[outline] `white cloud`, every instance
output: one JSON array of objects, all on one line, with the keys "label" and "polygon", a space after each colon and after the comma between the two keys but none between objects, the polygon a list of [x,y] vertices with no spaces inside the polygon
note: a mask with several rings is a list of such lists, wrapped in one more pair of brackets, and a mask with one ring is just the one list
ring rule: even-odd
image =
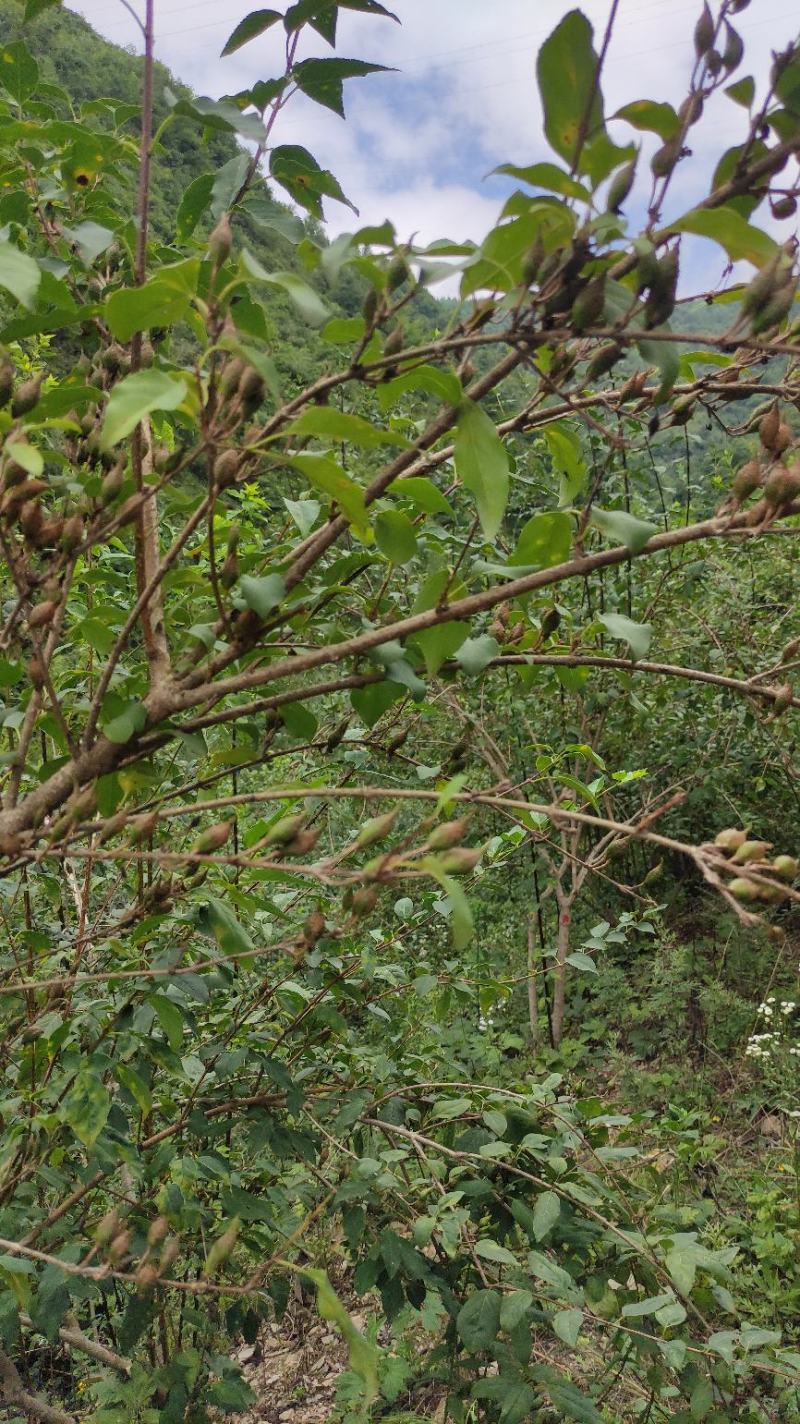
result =
[{"label": "white cloud", "polygon": [[[350,81],[345,88],[347,122],[297,96],[276,128],[276,140],[304,144],[335,173],[367,223],[390,217],[401,236],[482,236],[496,219],[503,187],[497,180],[483,181],[488,170],[504,161],[527,164],[547,156],[535,77],[535,58],[540,44],[570,6],[569,0],[491,0],[394,0],[403,25],[344,11],[339,24],[339,51],[398,68],[400,73]],[[253,9],[253,0],[157,0],[157,54],[177,75],[202,93],[234,92],[281,70],[283,39],[279,25],[224,62],[218,52],[237,22]],[[693,63],[692,31],[701,0],[622,0],[604,75],[607,113],[641,97],[681,101]],[[696,133],[695,161],[677,170],[672,200],[686,208],[699,199],[722,152],[745,135],[746,114],[722,94],[714,100]],[[784,0],[758,0],[735,19],[748,47],[745,70],[764,83],[773,50],[788,38],[792,18]],[[118,42],[140,45],[131,16],[108,0],[68,0],[103,33]],[[611,0],[583,0],[600,42]],[[329,203],[327,211],[332,234],[353,226],[352,213]],[[330,53],[321,39],[314,38],[302,53]],[[646,139],[644,158],[654,144]]]}]

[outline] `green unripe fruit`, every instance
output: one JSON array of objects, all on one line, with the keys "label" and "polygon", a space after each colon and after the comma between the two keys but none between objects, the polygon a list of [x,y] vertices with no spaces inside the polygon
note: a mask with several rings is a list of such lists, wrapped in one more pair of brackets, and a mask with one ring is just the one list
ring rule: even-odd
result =
[{"label": "green unripe fruit", "polygon": [[111,503],[121,492],[125,477],[125,466],[124,461],[114,466],[103,478],[100,494],[100,502],[104,507]]},{"label": "green unripe fruit", "polygon": [[587,369],[586,376],[587,381],[591,381],[611,370],[624,353],[618,342],[609,342],[600,347],[592,358]]},{"label": "green unripe fruit", "polygon": [[661,146],[652,156],[650,166],[654,177],[658,179],[668,177],[672,172],[680,155],[680,146],[677,139],[672,139]]},{"label": "green unripe fruit", "polygon": [[220,849],[228,841],[234,826],[234,820],[229,820],[217,823],[208,828],[200,835],[192,848],[192,854],[211,854]]},{"label": "green unripe fruit", "polygon": [[771,849],[772,843],[760,840],[744,840],[736,850],[732,858],[734,864],[745,864],[751,862],[763,862],[766,852]]},{"label": "green unripe fruit", "polygon": [[430,833],[427,843],[429,848],[433,850],[448,849],[457,845],[463,839],[469,825],[466,818],[459,819],[443,823],[435,827]]},{"label": "green unripe fruit", "polygon": [[605,276],[600,274],[589,281],[585,288],[580,292],[573,303],[571,311],[571,322],[575,331],[580,333],[600,320],[603,314],[605,303]]},{"label": "green unripe fruit", "polygon": [[635,158],[619,169],[612,179],[607,193],[606,206],[608,211],[618,213],[630,193],[635,179],[637,163],[637,159]]},{"label": "green unripe fruit", "polygon": [[745,878],[735,878],[729,882],[728,888],[730,892],[735,898],[741,902],[751,902],[760,899],[760,887],[754,882]]},{"label": "green unripe fruit", "polygon": [[362,305],[362,313],[368,328],[373,327],[378,312],[379,300],[377,291],[371,286],[367,292]]},{"label": "green unripe fruit", "polygon": [[386,838],[394,828],[399,812],[395,810],[367,820],[361,829],[355,841],[355,848],[364,849]]},{"label": "green unripe fruit", "polygon": [[209,251],[216,267],[220,266],[227,260],[232,248],[232,231],[227,213],[223,213],[209,237],[208,242]]},{"label": "green unripe fruit", "polygon": [[237,1217],[220,1237],[211,1245],[202,1273],[206,1279],[214,1274],[218,1267],[226,1261],[235,1247],[238,1238],[240,1227],[240,1219]]},{"label": "green unripe fruit", "polygon": [[715,838],[714,845],[723,850],[731,852],[736,850],[747,841],[747,835],[746,831],[734,828],[726,828],[719,832]]},{"label": "green unripe fruit", "polygon": [[411,275],[410,269],[406,260],[403,256],[397,256],[390,265],[387,275],[387,290],[391,293],[396,292]]},{"label": "green unripe fruit", "polygon": [[393,356],[402,350],[405,342],[405,335],[403,325],[398,323],[388,335],[384,344],[384,356]]},{"label": "green unripe fruit", "polygon": [[797,858],[786,854],[775,857],[772,863],[772,870],[783,879],[790,882],[796,878],[800,867],[800,863]]},{"label": "green unripe fruit", "polygon": [[297,813],[282,818],[272,825],[263,838],[263,844],[267,846],[288,844],[299,832],[305,823],[305,813]]},{"label": "green unripe fruit", "polygon": [[773,217],[780,220],[789,218],[795,215],[797,211],[797,202],[795,198],[787,194],[786,196],[772,200],[770,206]]}]

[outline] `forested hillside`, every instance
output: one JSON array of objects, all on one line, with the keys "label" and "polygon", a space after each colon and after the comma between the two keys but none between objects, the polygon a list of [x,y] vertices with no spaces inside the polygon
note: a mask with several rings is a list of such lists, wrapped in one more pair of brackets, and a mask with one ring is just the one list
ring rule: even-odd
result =
[{"label": "forested hillside", "polygon": [[[387,224],[327,242],[324,213],[347,197],[308,151],[281,139],[283,111],[298,90],[329,111],[371,66],[336,52],[338,11],[385,14],[377,0],[315,0],[250,14],[227,41],[228,54],[274,30],[285,36],[285,70],[218,102],[197,98],[155,60],[151,0],[143,3],[143,58],[110,45],[55,0],[0,0],[0,1417],[10,1423],[201,1424],[214,1420],[629,1424],[800,1421],[800,1038],[797,724],[800,386],[796,240],[773,234],[796,210],[800,123],[800,51],[786,37],[769,74],[751,78],[732,0],[689,16],[696,60],[680,107],[643,98],[606,127],[602,69],[615,27],[598,37],[579,9],[564,14],[537,56],[536,73],[552,161],[505,169],[518,187],[481,243],[419,245]],[[729,104],[732,146],[688,212],[679,184],[717,92]],[[744,278],[713,294],[693,290],[686,240],[701,236]],[[448,261],[461,295],[438,303],[429,290]],[[308,36],[329,56],[305,59]]]}]

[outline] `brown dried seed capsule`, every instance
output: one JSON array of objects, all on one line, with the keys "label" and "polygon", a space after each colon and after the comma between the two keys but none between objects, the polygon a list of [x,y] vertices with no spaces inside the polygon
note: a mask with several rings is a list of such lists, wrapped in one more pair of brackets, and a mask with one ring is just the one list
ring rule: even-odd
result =
[{"label": "brown dried seed capsule", "polygon": [[428,847],[433,850],[448,849],[458,844],[463,838],[468,828],[468,822],[466,818],[459,819],[443,823],[434,828],[428,837]]},{"label": "brown dried seed capsule", "polygon": [[23,383],[17,389],[13,396],[11,409],[13,417],[18,418],[28,413],[35,407],[39,400],[43,378],[41,374],[36,377]]},{"label": "brown dried seed capsule", "polygon": [[482,848],[454,847],[441,857],[441,867],[446,873],[455,874],[467,873],[475,867],[481,858],[482,854]]},{"label": "brown dried seed capsule", "polygon": [[218,388],[221,395],[226,396],[232,394],[238,386],[242,374],[245,369],[245,363],[240,357],[236,356],[227,361],[219,376]]},{"label": "brown dried seed capsule", "polygon": [[30,628],[39,628],[51,622],[57,610],[58,604],[54,601],[48,600],[35,605],[29,612],[27,621]]},{"label": "brown dried seed capsule", "polygon": [[137,1292],[140,1297],[146,1297],[152,1294],[159,1277],[158,1267],[152,1263],[144,1263],[138,1267],[135,1276]]},{"label": "brown dried seed capsule", "polygon": [[66,552],[70,552],[79,546],[83,541],[85,534],[84,523],[80,515],[76,514],[65,520],[61,534],[61,545]]},{"label": "brown dried seed capsule", "polygon": [[235,482],[241,467],[241,458],[239,452],[233,449],[228,449],[221,452],[214,462],[213,471],[214,480],[221,489],[228,487]]},{"label": "brown dried seed capsule", "polygon": [[0,366],[0,407],[7,405],[13,391],[14,373],[14,369],[9,362],[5,361]]},{"label": "brown dried seed capsule", "polygon": [[37,500],[29,500],[22,507],[19,514],[19,522],[24,534],[33,541],[40,534],[44,520],[42,508]]},{"label": "brown dried seed capsule", "polygon": [[376,905],[379,895],[378,887],[373,886],[363,886],[355,890],[352,897],[351,906],[353,913],[360,916],[370,912]]},{"label": "brown dried seed capsule", "polygon": [[303,939],[308,944],[313,944],[317,942],[325,932],[326,928],[326,923],[324,915],[319,911],[314,911],[307,918],[303,926]]},{"label": "brown dried seed capsule", "polygon": [[210,854],[223,847],[231,835],[235,823],[232,818],[215,824],[208,828],[200,835],[192,848],[192,853],[201,854]]},{"label": "brown dried seed capsule", "polygon": [[411,272],[406,257],[399,255],[393,259],[388,270],[387,277],[387,289],[391,293],[397,290],[411,276]]},{"label": "brown dried seed capsule", "polygon": [[123,1230],[114,1237],[107,1246],[107,1255],[113,1264],[118,1265],[122,1263],[128,1255],[131,1241],[131,1233],[127,1230]]},{"label": "brown dried seed capsule", "polygon": [[259,404],[263,398],[265,390],[265,381],[261,374],[252,366],[248,366],[242,373],[238,387],[238,391],[242,401],[250,404],[255,401]]},{"label": "brown dried seed capsule", "polygon": [[698,58],[702,58],[714,43],[715,29],[714,20],[708,4],[704,3],[703,9],[694,29],[694,40],[695,50]]},{"label": "brown dried seed capsule", "polygon": [[737,502],[741,503],[763,483],[763,473],[758,458],[753,458],[744,464],[737,473],[732,484],[732,493]]},{"label": "brown dried seed capsule", "polygon": [[759,437],[764,448],[770,452],[774,451],[779,429],[781,424],[779,407],[777,401],[771,405],[769,410],[761,419],[758,427]]},{"label": "brown dried seed capsule", "polygon": [[609,342],[600,347],[592,358],[587,369],[586,378],[589,381],[593,380],[609,371],[623,355],[622,347],[616,342]]},{"label": "brown dried seed capsule", "polygon": [[780,221],[794,216],[797,211],[797,201],[792,195],[788,195],[771,200],[770,205],[772,216]]},{"label": "brown dried seed capsule", "polygon": [[764,484],[764,497],[769,505],[774,508],[778,508],[800,496],[800,463],[789,467],[779,463],[773,466]]},{"label": "brown dried seed capsule", "polygon": [[27,666],[27,675],[29,680],[34,687],[38,689],[44,686],[46,674],[45,666],[42,659],[38,654],[34,654],[30,659]]},{"label": "brown dried seed capsule", "polygon": [[165,1275],[175,1262],[179,1254],[180,1247],[177,1238],[172,1237],[166,1240],[160,1254],[158,1266],[160,1275]]},{"label": "brown dried seed capsule", "polygon": [[388,335],[384,344],[384,356],[391,356],[396,354],[403,349],[405,341],[405,335],[403,325],[398,323]]},{"label": "brown dried seed capsule", "polygon": [[160,1244],[166,1237],[169,1231],[169,1223],[167,1217],[160,1215],[153,1220],[148,1230],[147,1241],[149,1246],[153,1247]]},{"label": "brown dried seed capsule", "polygon": [[778,428],[773,448],[773,452],[777,455],[782,454],[793,442],[793,433],[790,426],[786,422],[781,422]]},{"label": "brown dried seed capsule", "polygon": [[788,680],[777,689],[773,702],[773,718],[780,716],[792,705],[793,697],[793,686]]},{"label": "brown dried seed capsule", "polygon": [[105,1245],[118,1236],[122,1228],[122,1220],[116,1207],[104,1215],[94,1230],[94,1240],[101,1245]]},{"label": "brown dried seed capsule", "polygon": [[21,484],[15,485],[4,494],[0,508],[0,512],[11,517],[21,508],[24,503],[47,490],[48,486],[46,482],[40,479],[27,479]]},{"label": "brown dried seed capsule", "polygon": [[286,854],[293,856],[307,855],[314,849],[319,839],[320,831],[316,829],[306,829],[300,831],[289,843],[286,847]]},{"label": "brown dried seed capsule", "polygon": [[125,460],[120,460],[105,476],[102,482],[100,494],[100,501],[104,508],[119,495],[123,486],[125,477]]},{"label": "brown dried seed capsule", "polygon": [[238,560],[234,554],[228,554],[225,559],[221,567],[219,576],[221,584],[224,588],[229,589],[236,583],[239,577],[239,567]]}]

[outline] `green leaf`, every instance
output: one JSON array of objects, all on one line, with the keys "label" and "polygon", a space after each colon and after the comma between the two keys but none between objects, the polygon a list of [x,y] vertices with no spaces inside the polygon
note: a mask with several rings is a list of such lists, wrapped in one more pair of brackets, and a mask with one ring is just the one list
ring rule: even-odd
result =
[{"label": "green leaf", "polygon": [[168,104],[176,115],[190,118],[204,128],[225,132],[234,132],[259,144],[266,138],[266,131],[263,121],[255,115],[243,113],[234,103],[206,98],[189,99],[184,97],[178,98],[168,89],[164,89],[164,94]]},{"label": "green leaf", "polygon": [[111,1100],[101,1079],[89,1066],[80,1069],[70,1092],[64,1102],[63,1111],[65,1119],[85,1147],[91,1149],[105,1125],[111,1108]]},{"label": "green leaf", "polygon": [[633,1301],[623,1306],[621,1314],[627,1318],[638,1318],[655,1313],[667,1305],[674,1303],[674,1297],[669,1294],[662,1294],[642,1300]]},{"label": "green leaf", "polygon": [[585,972],[595,974],[599,972],[596,964],[593,958],[585,952],[579,951],[574,951],[567,956],[566,962],[581,972]]},{"label": "green leaf", "polygon": [[637,130],[656,133],[666,142],[680,133],[681,124],[677,113],[671,105],[650,100],[637,100],[624,106],[614,114],[613,118],[625,120]]},{"label": "green leaf", "polygon": [[393,496],[399,498],[407,498],[418,508],[428,513],[453,517],[454,513],[453,508],[432,481],[421,475],[395,481],[389,492]]},{"label": "green leaf", "polygon": [[577,1389],[573,1384],[563,1379],[555,1381],[549,1379],[544,1383],[552,1404],[564,1417],[578,1424],[605,1424],[605,1420],[590,1398]]},{"label": "green leaf", "polygon": [[449,902],[451,933],[454,949],[459,950],[466,948],[474,934],[474,923],[468,899],[462,887],[455,878],[444,872],[436,857],[428,856],[419,862],[420,868],[429,872],[440,886]]},{"label": "green leaf", "polygon": [[495,1241],[488,1239],[481,1239],[475,1245],[475,1253],[483,1259],[502,1264],[513,1266],[517,1266],[517,1260],[512,1252]]},{"label": "green leaf", "polygon": [[559,496],[559,505],[570,505],[583,486],[586,478],[586,466],[578,436],[563,423],[559,422],[545,428],[544,435],[554,467],[561,477]]},{"label": "green leaf", "polygon": [[349,1368],[362,1380],[364,1387],[364,1401],[367,1405],[378,1395],[378,1353],[376,1347],[360,1333],[332,1286],[325,1271],[304,1266],[299,1273],[314,1281],[317,1292],[317,1306],[321,1319],[335,1323],[347,1344]]},{"label": "green leaf", "polygon": [[498,1292],[490,1289],[481,1289],[474,1293],[461,1308],[456,1319],[456,1327],[460,1338],[467,1349],[473,1353],[489,1348],[496,1338],[500,1327],[500,1311],[502,1298]]},{"label": "green leaf", "polygon": [[35,260],[8,241],[0,239],[0,287],[7,291],[29,310],[32,309],[42,276],[41,270]]},{"label": "green leaf", "polygon": [[39,69],[35,60],[25,45],[20,42],[5,44],[0,51],[0,84],[18,105],[22,105],[30,96],[36,88],[39,78]]},{"label": "green leaf", "polygon": [[611,540],[624,545],[633,553],[639,553],[651,538],[659,532],[657,526],[634,516],[623,510],[604,511],[593,505],[590,517],[590,524]]},{"label": "green leaf", "polygon": [[777,242],[765,232],[747,222],[741,214],[731,207],[721,207],[713,209],[694,209],[678,220],[670,223],[670,231],[688,233],[707,238],[720,245],[732,261],[745,260],[759,268],[772,259],[777,251]]},{"label": "green leaf", "polygon": [[315,488],[326,494],[337,503],[344,517],[359,531],[365,531],[368,523],[363,493],[359,486],[347,476],[335,460],[329,455],[304,453],[293,457],[291,462]]},{"label": "green leaf", "polygon": [[620,614],[607,614],[599,616],[599,620],[606,628],[611,636],[622,640],[628,643],[634,660],[644,658],[649,650],[651,639],[652,629],[650,624],[639,624]]},{"label": "green leaf", "polygon": [[286,585],[281,575],[276,572],[258,577],[243,575],[239,581],[239,588],[247,606],[261,618],[266,619],[269,613],[280,604],[286,593]]},{"label": "green leaf", "polygon": [[542,1253],[533,1250],[528,1253],[527,1261],[529,1269],[534,1276],[552,1287],[568,1299],[574,1298],[576,1291],[575,1283],[567,1271],[557,1265]]},{"label": "green leaf", "polygon": [[367,449],[391,446],[409,447],[410,442],[397,431],[381,429],[362,417],[351,413],[338,411],[328,406],[311,406],[285,429],[286,435],[313,436],[339,443],[348,443]]},{"label": "green leaf", "polygon": [[546,512],[533,515],[523,527],[515,548],[508,561],[508,565],[522,565],[532,568],[546,568],[568,561],[572,544],[572,521],[567,514],[560,512]]},{"label": "green leaf", "polygon": [[454,455],[456,471],[464,486],[475,496],[481,526],[487,539],[493,539],[499,530],[507,503],[509,486],[509,466],[507,453],[491,419],[480,406],[470,401],[464,401],[459,410],[456,432]]},{"label": "green leaf", "polygon": [[388,510],[378,513],[374,523],[376,543],[383,554],[394,564],[403,565],[411,561],[417,553],[417,544],[414,526],[405,514],[396,510]]},{"label": "green leaf", "polygon": [[210,203],[214,182],[214,175],[210,173],[202,173],[189,184],[182,197],[176,215],[176,236],[179,242],[185,242],[193,233],[200,219]]},{"label": "green leaf", "polygon": [[292,500],[284,498],[283,503],[292,519],[303,537],[309,533],[319,517],[321,506],[317,500]]},{"label": "green leaf", "polygon": [[685,1296],[690,1294],[695,1282],[697,1266],[697,1259],[691,1252],[678,1248],[668,1253],[664,1263],[671,1278],[680,1292]]},{"label": "green leaf", "polygon": [[328,309],[316,291],[302,278],[291,272],[281,271],[268,273],[257,259],[245,249],[241,256],[243,267],[252,277],[285,291],[301,316],[312,326],[317,327],[324,325],[330,314]]},{"label": "green leaf", "polygon": [[175,1002],[162,994],[155,994],[148,997],[148,1002],[154,1010],[159,1021],[161,1027],[173,1052],[177,1052],[182,1048],[184,1029],[184,1017]]},{"label": "green leaf", "polygon": [[582,184],[554,164],[543,162],[521,168],[512,164],[503,164],[493,170],[493,174],[507,175],[531,186],[545,189],[563,196],[576,198],[586,202],[591,202],[591,194]]},{"label": "green leaf", "polygon": [[153,410],[175,410],[187,396],[187,387],[185,381],[157,369],[151,369],[132,373],[116,384],[112,390],[106,409],[101,436],[101,449],[108,450],[132,432],[142,419]]},{"label": "green leaf", "polygon": [[245,152],[238,152],[217,171],[212,183],[210,211],[211,219],[215,221],[224,213],[230,211],[247,177],[250,164],[249,155]]},{"label": "green leaf", "polygon": [[123,1088],[127,1090],[146,1117],[152,1110],[152,1096],[144,1079],[129,1066],[119,1062],[114,1070],[118,1081]]},{"label": "green leaf", "polygon": [[5,452],[13,461],[27,471],[30,475],[37,477],[42,474],[44,467],[44,460],[42,454],[36,447],[16,441],[10,441],[5,444]]},{"label": "green leaf", "polygon": [[224,902],[215,898],[210,898],[197,911],[197,922],[200,932],[213,938],[224,955],[244,953],[253,948],[253,942],[249,934],[239,922]]},{"label": "green leaf", "polygon": [[663,401],[671,390],[680,372],[680,359],[679,349],[676,344],[666,341],[642,339],[637,341],[637,346],[642,358],[646,363],[655,365],[661,377],[661,384],[656,395],[656,401]]},{"label": "green leaf", "polygon": [[162,268],[152,280],[138,287],[120,287],[107,298],[105,306],[107,320],[113,334],[120,342],[128,342],[135,333],[176,323],[182,320],[188,312],[192,298],[197,291],[200,263],[196,257]]},{"label": "green leaf", "polygon": [[344,194],[337,180],[329,170],[323,170],[307,149],[297,145],[283,145],[272,150],[270,157],[270,172],[273,179],[286,189],[295,201],[320,220],[323,215],[321,197],[329,196],[355,210]]},{"label": "green leaf", "polygon": [[414,636],[413,643],[421,652],[429,676],[435,676],[443,664],[454,656],[467,638],[469,633],[469,625],[457,622],[448,622],[422,631]]},{"label": "green leaf", "polygon": [[77,246],[82,260],[86,266],[90,266],[102,252],[106,250],[114,240],[114,233],[106,227],[91,221],[86,221],[73,228],[63,227],[64,235]]},{"label": "green leaf", "polygon": [[485,634],[477,637],[468,639],[462,643],[456,655],[456,659],[467,674],[473,676],[482,672],[493,658],[497,657],[500,651],[497,641],[491,635]]},{"label": "green leaf", "polygon": [[374,72],[388,72],[386,66],[367,63],[362,61],[340,58],[311,58],[296,64],[292,72],[292,79],[306,96],[344,117],[343,94],[343,80],[354,77],[363,77]]},{"label": "green leaf", "polygon": [[527,1290],[519,1290],[504,1296],[502,1302],[500,1310],[500,1327],[507,1332],[512,1332],[524,1318],[533,1302],[533,1294]]},{"label": "green leaf", "polygon": [[724,92],[736,103],[748,109],[751,107],[755,94],[755,80],[751,77],[746,77],[725,88]]},{"label": "green leaf", "polygon": [[[543,111],[545,133],[552,148],[562,159],[572,165],[576,155],[582,124],[585,120],[586,136],[603,130],[604,122],[602,97],[597,79],[598,59],[593,46],[593,28],[586,18],[579,10],[571,10],[562,20],[540,49],[537,62],[537,76]],[[587,114],[587,100],[591,94],[592,102]]]},{"label": "green leaf", "polygon": [[282,19],[282,15],[277,11],[266,9],[254,11],[244,18],[235,28],[222,50],[220,57],[225,57],[234,52],[252,39],[264,33],[276,23]]},{"label": "green leaf", "polygon": [[552,1322],[553,1328],[557,1336],[572,1349],[576,1346],[580,1330],[583,1323],[583,1311],[576,1307],[557,1312],[553,1317]]},{"label": "green leaf", "polygon": [[474,1398],[488,1399],[500,1406],[499,1418],[502,1424],[520,1424],[533,1418],[532,1409],[536,1402],[536,1393],[530,1386],[520,1381],[513,1375],[503,1373],[478,1379],[472,1386],[471,1393]]},{"label": "green leaf", "polygon": [[535,1239],[538,1242],[544,1239],[558,1222],[560,1216],[561,1206],[560,1200],[557,1194],[551,1191],[544,1191],[539,1194],[534,1207],[532,1221],[532,1227]]},{"label": "green leaf", "polygon": [[146,709],[141,701],[135,700],[129,702],[124,709],[102,725],[103,732],[107,739],[116,744],[125,744],[145,727],[147,720],[147,713]]},{"label": "green leaf", "polygon": [[377,392],[378,402],[382,409],[388,409],[396,403],[400,396],[409,392],[422,391],[444,404],[457,407],[463,399],[463,390],[459,378],[452,372],[428,365],[421,364],[378,387]]}]

